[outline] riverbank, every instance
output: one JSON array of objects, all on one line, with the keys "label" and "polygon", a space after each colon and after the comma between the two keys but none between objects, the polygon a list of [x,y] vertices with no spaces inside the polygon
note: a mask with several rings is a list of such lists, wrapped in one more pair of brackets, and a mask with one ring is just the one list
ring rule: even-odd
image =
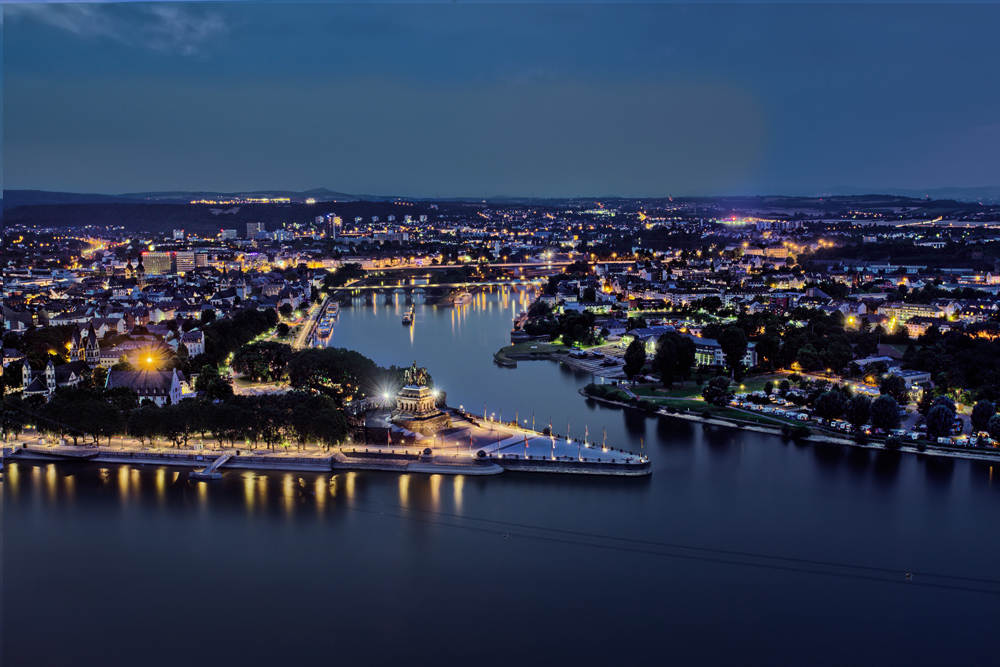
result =
[{"label": "riverbank", "polygon": [[[507,471],[620,476],[642,476],[651,474],[650,460],[619,450],[607,449],[591,451],[592,446],[534,433],[505,433],[512,425],[481,420],[474,423],[468,425],[483,433],[461,432],[462,441],[477,444],[466,451],[458,440],[436,449],[415,447],[355,447],[298,456],[280,452],[268,453],[247,453],[233,449],[218,450],[170,451],[124,447],[106,447],[90,445],[25,445],[3,448],[3,461],[85,462],[136,465],[161,465],[192,468],[191,478],[202,480],[217,479],[226,470],[287,471],[312,472],[367,471],[480,476],[497,474]],[[524,447],[523,456],[509,449]],[[532,448],[546,453],[529,455]],[[586,447],[588,456],[581,456]]]},{"label": "riverbank", "polygon": [[[945,447],[929,444],[922,450],[916,446],[904,444],[896,449],[888,448],[877,442],[862,443],[852,439],[823,433],[814,433],[796,440],[805,442],[831,444],[880,451],[895,451],[905,453],[947,458],[994,462],[1000,463],[1000,451],[973,450]],[[789,438],[780,428],[765,426],[757,423],[726,418],[708,417],[693,412],[667,411],[660,408],[654,411],[646,410],[625,402],[589,395],[581,388],[578,392],[586,398],[609,405],[643,411],[652,415],[677,418],[709,425],[721,426]]]},{"label": "riverbank", "polygon": [[624,374],[620,362],[613,365],[604,365],[605,359],[620,357],[622,353],[619,349],[609,345],[590,349],[605,353],[602,357],[575,358],[569,354],[571,348],[537,341],[531,341],[505,346],[493,354],[494,362],[501,366],[516,368],[518,361],[548,360],[563,363],[572,368],[608,379],[624,379]]}]

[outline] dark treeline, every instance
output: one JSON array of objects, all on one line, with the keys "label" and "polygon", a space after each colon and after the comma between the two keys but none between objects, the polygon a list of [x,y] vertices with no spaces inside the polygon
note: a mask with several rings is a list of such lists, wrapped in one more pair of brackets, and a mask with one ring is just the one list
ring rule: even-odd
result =
[{"label": "dark treeline", "polygon": [[220,366],[230,354],[235,352],[258,336],[274,328],[279,322],[278,314],[272,309],[245,308],[236,312],[232,317],[213,321],[204,327],[205,341],[205,353],[194,359],[195,364],[199,366],[208,363]]},{"label": "dark treeline", "polygon": [[73,440],[74,444],[111,442],[112,438],[126,435],[152,445],[162,442],[176,446],[186,446],[192,438],[213,437],[229,447],[244,443],[250,448],[265,446],[269,448],[284,444],[300,447],[310,442],[329,447],[342,441],[348,433],[347,419],[334,400],[321,394],[300,391],[256,396],[232,396],[220,401],[198,398],[185,399],[176,404],[159,407],[147,400],[140,405],[136,392],[127,389],[93,392],[73,388],[59,390],[47,403],[39,404],[12,396],[4,397],[3,434],[18,434],[30,423],[40,432]]}]

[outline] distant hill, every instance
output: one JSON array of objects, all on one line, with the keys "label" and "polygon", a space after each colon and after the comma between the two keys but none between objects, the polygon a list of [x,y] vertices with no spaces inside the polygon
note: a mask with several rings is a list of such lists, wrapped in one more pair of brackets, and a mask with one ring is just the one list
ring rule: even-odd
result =
[{"label": "distant hill", "polygon": [[275,204],[251,204],[230,206],[196,205],[181,202],[129,200],[129,203],[102,203],[27,205],[7,209],[4,213],[4,224],[45,228],[78,227],[89,225],[121,227],[130,232],[167,232],[173,229],[184,229],[190,232],[214,233],[222,229],[236,229],[242,234],[248,222],[264,222],[268,231],[278,229],[289,223],[310,224],[316,216],[334,212],[348,220],[359,217],[381,216],[384,221],[390,215],[396,215],[400,221],[406,216],[433,215],[444,212],[451,206],[459,208],[462,204],[442,204],[438,210],[431,210],[429,203],[402,203],[354,200],[334,202]]},{"label": "distant hill", "polygon": [[198,200],[215,200],[235,198],[286,198],[294,200],[312,198],[322,201],[335,199],[346,200],[361,198],[357,195],[333,191],[326,188],[316,188],[311,190],[303,191],[266,190],[233,192],[205,191],[180,191],[127,193],[119,196],[129,200],[188,202]]},{"label": "distant hill", "polygon": [[56,192],[34,190],[4,190],[2,205],[4,210],[15,208],[19,206],[100,203],[127,203],[135,201],[125,196],[97,194]]},{"label": "distant hill", "polygon": [[[1000,186],[986,186],[982,187],[955,187],[922,189],[879,188],[878,192],[891,195],[895,195],[920,199],[929,198],[935,200],[951,200],[963,202],[1000,202]],[[873,190],[847,186],[839,186],[830,190],[831,194],[844,195]]]}]

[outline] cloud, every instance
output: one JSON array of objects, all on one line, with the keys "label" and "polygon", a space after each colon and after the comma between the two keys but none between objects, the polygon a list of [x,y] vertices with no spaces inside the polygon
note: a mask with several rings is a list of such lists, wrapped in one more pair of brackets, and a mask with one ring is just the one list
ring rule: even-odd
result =
[{"label": "cloud", "polygon": [[170,4],[21,4],[4,6],[4,14],[10,19],[36,21],[85,38],[113,40],[122,44],[149,49],[159,52],[191,56],[203,54],[212,43],[228,33],[228,25],[220,15],[195,6]]}]

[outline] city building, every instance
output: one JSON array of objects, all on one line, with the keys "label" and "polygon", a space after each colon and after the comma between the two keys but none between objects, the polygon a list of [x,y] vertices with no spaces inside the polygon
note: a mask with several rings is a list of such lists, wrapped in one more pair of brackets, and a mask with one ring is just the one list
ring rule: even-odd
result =
[{"label": "city building", "polygon": [[195,268],[195,260],[196,254],[192,251],[179,251],[174,254],[174,262],[175,272],[179,274],[184,274],[192,272]]},{"label": "city building", "polygon": [[109,371],[105,387],[111,389],[118,387],[127,387],[137,392],[140,402],[151,401],[160,407],[171,404],[175,404],[180,401],[183,393],[182,386],[185,378],[175,369],[168,371],[145,370],[141,371]]},{"label": "city building", "polygon": [[172,253],[168,252],[152,251],[147,251],[142,253],[142,261],[147,276],[163,275],[167,275],[173,272],[173,260]]}]

